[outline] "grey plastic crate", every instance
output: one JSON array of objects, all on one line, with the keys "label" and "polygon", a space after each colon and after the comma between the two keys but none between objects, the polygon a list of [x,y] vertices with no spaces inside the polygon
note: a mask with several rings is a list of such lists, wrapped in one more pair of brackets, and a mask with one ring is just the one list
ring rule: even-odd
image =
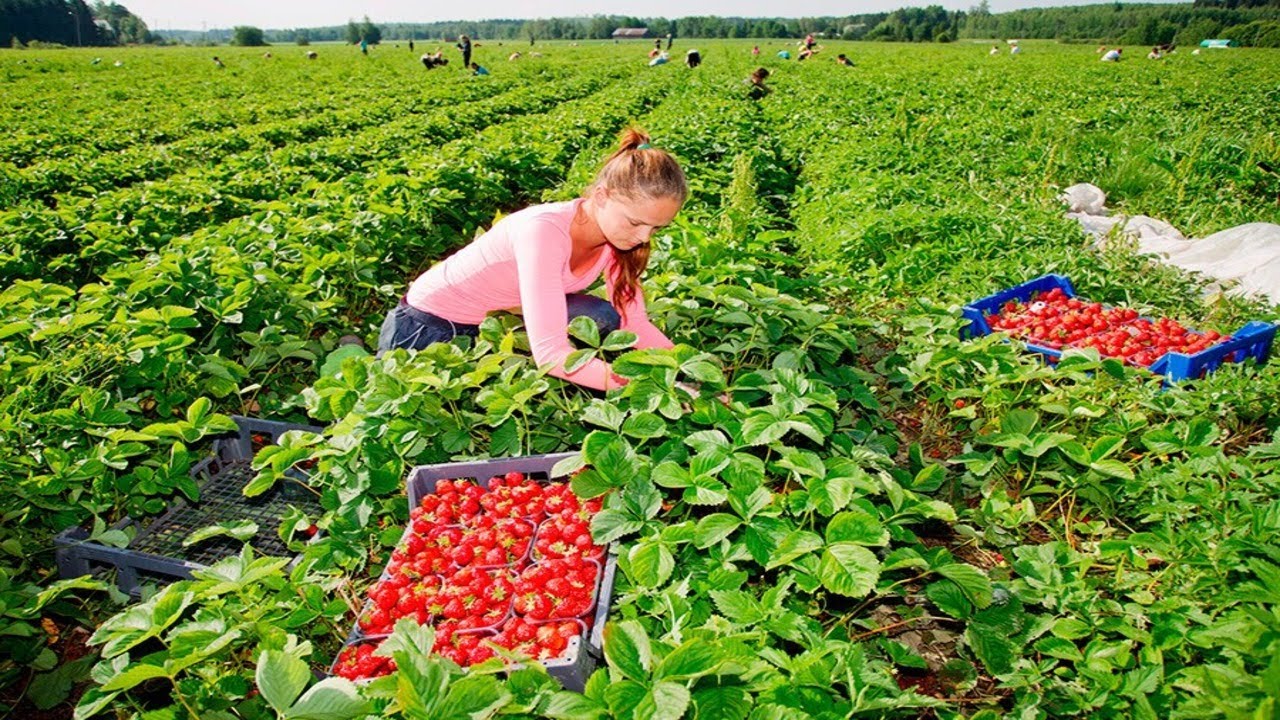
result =
[{"label": "grey plastic crate", "polygon": [[[442,480],[473,480],[483,485],[491,477],[504,475],[510,472],[519,472],[532,479],[543,482],[564,479],[552,477],[552,470],[557,463],[575,455],[575,453],[549,454],[467,462],[419,466],[410,471],[405,485],[410,509],[416,507],[423,497],[434,492],[437,483]],[[564,659],[543,662],[549,673],[570,690],[582,691],[586,681],[603,658],[603,631],[611,604],[617,568],[616,546],[610,545],[602,562],[592,627],[583,639],[582,651],[575,649]]]},{"label": "grey plastic crate", "polygon": [[241,490],[256,475],[251,466],[256,444],[274,444],[288,430],[320,432],[322,428],[236,416],[232,416],[240,432],[214,441],[211,455],[194,466],[190,473],[200,488],[200,500],[196,504],[179,497],[162,516],[142,523],[127,517],[113,525],[112,529],[138,528],[128,548],[120,549],[90,541],[88,531],[76,526],[55,536],[56,558],[61,578],[115,572],[117,585],[123,591],[137,597],[144,581],[168,582],[191,577],[191,572],[240,552],[241,542],[224,536],[212,538],[186,548],[181,544],[193,531],[212,524],[248,520],[258,523],[259,531],[249,542],[261,554],[283,557],[292,554],[278,536],[281,517],[291,505],[316,515],[322,511],[316,495],[305,485],[306,475],[300,471],[291,474],[292,479],[255,498],[246,498]]}]

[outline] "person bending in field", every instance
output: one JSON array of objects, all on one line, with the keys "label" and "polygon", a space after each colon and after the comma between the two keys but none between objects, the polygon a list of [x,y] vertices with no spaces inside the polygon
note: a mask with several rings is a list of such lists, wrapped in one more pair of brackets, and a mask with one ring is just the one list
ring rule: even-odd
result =
[{"label": "person bending in field", "polygon": [[699,51],[695,49],[689,49],[686,54],[686,63],[689,68],[696,68],[701,64],[702,60]]},{"label": "person bending in field", "polygon": [[470,66],[473,75],[480,76],[487,76],[491,74],[487,69],[475,62],[472,62]]},{"label": "person bending in field", "polygon": [[769,76],[769,71],[763,67],[759,67],[751,73],[751,74],[745,82],[750,86],[748,92],[748,98],[754,101],[762,99],[770,93],[772,90],[763,83]]},{"label": "person bending in field", "polygon": [[1117,62],[1121,60],[1122,54],[1122,48],[1116,48],[1106,52],[1100,60],[1104,62]]},{"label": "person bending in field", "polygon": [[[571,372],[565,370],[565,360],[573,352],[567,329],[571,319],[585,316],[595,321],[603,335],[620,328],[637,334],[637,348],[671,348],[673,344],[648,318],[639,280],[650,258],[652,236],[673,221],[687,196],[687,182],[679,163],[668,152],[651,146],[647,135],[638,128],[624,130],[617,147],[580,199],[531,206],[502,218],[476,240],[419,276],[383,323],[378,343],[379,355],[393,348],[419,349],[463,335],[477,337],[481,321],[491,312],[508,310],[522,313],[534,360],[550,374],[589,388],[603,390],[625,384],[604,360],[593,359]],[[583,293],[603,276],[608,301]]]},{"label": "person bending in field", "polygon": [[836,58],[837,64],[848,67],[853,67],[854,65],[850,59],[844,54],[838,54]]}]

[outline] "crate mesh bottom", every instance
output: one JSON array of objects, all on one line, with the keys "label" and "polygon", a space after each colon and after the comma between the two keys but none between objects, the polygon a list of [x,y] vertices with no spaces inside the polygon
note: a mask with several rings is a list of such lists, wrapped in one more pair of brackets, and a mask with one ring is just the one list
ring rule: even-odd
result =
[{"label": "crate mesh bottom", "polygon": [[185,548],[182,543],[196,530],[213,524],[252,521],[258,524],[258,533],[248,542],[257,552],[272,556],[288,556],[292,554],[279,537],[278,531],[282,518],[291,506],[312,514],[318,514],[321,510],[315,495],[291,482],[280,485],[258,497],[248,498],[242,494],[242,488],[256,476],[249,459],[224,462],[219,470],[200,488],[200,503],[180,503],[150,524],[138,534],[128,549],[209,565],[241,551],[242,542],[228,536],[215,537]]}]

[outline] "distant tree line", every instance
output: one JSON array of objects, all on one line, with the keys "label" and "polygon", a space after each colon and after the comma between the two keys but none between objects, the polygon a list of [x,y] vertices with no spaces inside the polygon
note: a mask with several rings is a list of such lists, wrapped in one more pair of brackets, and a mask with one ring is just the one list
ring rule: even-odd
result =
[{"label": "distant tree line", "polygon": [[[262,30],[244,26],[228,30],[165,32],[166,37],[177,42],[246,44],[332,42],[447,41],[465,33],[481,41],[574,40],[609,39],[618,27],[646,27],[650,37],[709,38],[799,38],[811,33],[826,38],[912,42],[946,42],[961,38],[1040,38],[1140,45],[1173,42],[1186,45],[1208,37],[1226,37],[1246,46],[1280,47],[1280,0],[1195,0],[1193,4],[1161,5],[1115,3],[991,13],[986,0],[966,11],[949,11],[940,6],[898,9],[892,12],[829,17],[785,18],[755,18],[696,16],[674,19],[611,15],[530,20],[374,24],[368,17],[342,25],[316,28]],[[99,1],[90,9],[83,0],[0,0],[0,43],[13,44],[35,40],[72,45],[97,45],[156,41],[142,21],[119,4]]]},{"label": "distant tree line", "polygon": [[90,8],[83,0],[0,0],[0,41],[6,48],[34,42],[61,44],[68,46],[100,46],[155,42],[160,39],[149,30],[144,21],[120,4],[100,1]]},{"label": "distant tree line", "polygon": [[[855,16],[812,18],[751,18],[696,16],[674,19],[621,16],[597,16],[586,18],[556,18],[532,20],[498,20],[419,23],[385,23],[378,25],[381,41],[434,40],[451,42],[463,33],[482,40],[518,41],[539,40],[574,40],[609,39],[616,29],[624,27],[646,27],[650,37],[664,37],[669,33],[677,37],[696,38],[799,38],[809,33],[830,37],[861,39],[874,27],[888,17],[889,12]],[[352,26],[360,23],[346,25],[302,29],[266,30],[268,42],[299,42],[352,41]],[[166,34],[176,39],[195,41],[200,33]]]},{"label": "distant tree line", "polygon": [[1280,47],[1280,0],[1199,0],[1193,5],[1123,5],[1119,3],[1070,7],[1027,9],[997,14],[987,13],[985,1],[965,14],[959,36],[966,38],[1047,38],[1065,41],[1100,41],[1118,44],[1154,45],[1172,42],[1183,45],[1195,44],[1206,38],[1228,38],[1247,46]]},{"label": "distant tree line", "polygon": [[[381,41],[431,40],[450,41],[464,33],[481,40],[608,40],[616,28],[646,27],[650,37],[713,38],[800,38],[810,33],[827,38],[905,42],[946,42],[961,38],[1036,38],[1133,44],[1194,43],[1209,37],[1229,37],[1244,45],[1280,48],[1280,0],[1196,0],[1195,4],[1172,5],[1126,4],[1116,3],[991,13],[986,0],[966,11],[949,11],[940,6],[903,8],[892,12],[830,17],[782,18],[754,18],[695,16],[675,19],[604,15],[582,18],[384,24],[379,27]],[[354,24],[301,30],[270,30],[265,33],[269,42],[352,41]]]}]

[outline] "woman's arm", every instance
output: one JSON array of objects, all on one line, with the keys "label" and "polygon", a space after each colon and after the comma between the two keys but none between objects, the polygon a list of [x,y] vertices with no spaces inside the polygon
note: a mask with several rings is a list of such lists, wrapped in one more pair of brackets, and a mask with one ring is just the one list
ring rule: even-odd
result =
[{"label": "woman's arm", "polygon": [[547,367],[550,374],[586,387],[603,390],[624,385],[627,381],[613,374],[608,363],[594,358],[572,373],[567,373],[564,368],[566,359],[574,350],[568,339],[568,317],[565,289],[562,282],[563,267],[568,260],[569,247],[555,236],[565,231],[549,221],[535,223],[530,232],[517,239],[514,247],[522,312],[534,359],[539,367]]},{"label": "woman's arm", "polygon": [[[631,302],[625,304],[621,329],[633,332],[637,335],[636,348],[671,348],[675,346],[668,337],[649,320],[642,289],[637,288],[637,292]],[[605,270],[606,288],[609,297],[614,298],[614,284],[613,267],[611,263]]]}]

